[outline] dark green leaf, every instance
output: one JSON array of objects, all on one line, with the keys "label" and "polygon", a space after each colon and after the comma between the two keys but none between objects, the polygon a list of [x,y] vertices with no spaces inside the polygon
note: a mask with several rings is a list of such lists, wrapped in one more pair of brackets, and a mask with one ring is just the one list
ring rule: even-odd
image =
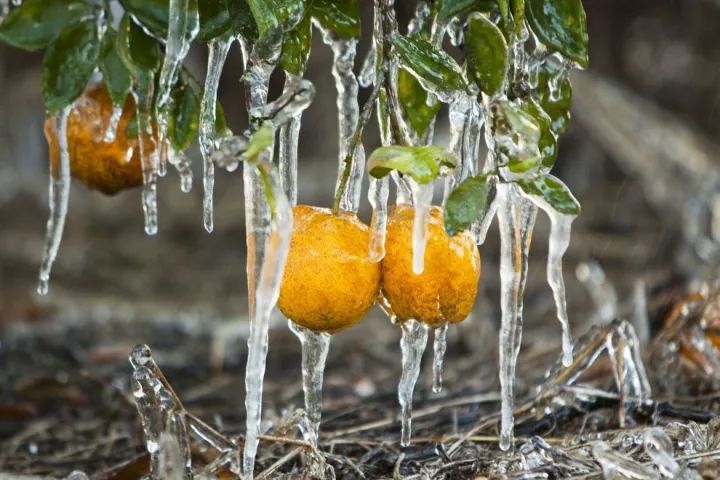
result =
[{"label": "dark green leaf", "polygon": [[466,89],[466,83],[461,69],[452,57],[444,51],[435,47],[427,41],[418,37],[409,38],[398,35],[391,36],[391,42],[403,62],[403,66],[412,72],[419,79],[435,89],[446,91]]},{"label": "dark green leaf", "polygon": [[312,33],[312,27],[309,15],[305,15],[304,19],[292,30],[285,35],[281,55],[279,62],[282,69],[294,75],[303,75],[310,52]]},{"label": "dark green leaf", "polygon": [[446,232],[451,236],[468,228],[482,215],[485,210],[489,191],[488,178],[485,174],[468,178],[458,185],[451,193],[446,201],[444,209],[444,223]]},{"label": "dark green leaf", "polygon": [[442,24],[448,23],[453,17],[460,16],[473,12],[490,12],[498,8],[498,0],[437,0],[440,4],[438,8],[437,21]]},{"label": "dark green leaf", "polygon": [[201,41],[208,42],[213,39],[229,34],[232,30],[232,24],[226,0],[199,0],[198,3],[200,22],[200,30],[197,38]]},{"label": "dark green leaf", "polygon": [[197,134],[199,122],[199,118],[200,102],[196,94],[191,87],[180,80],[174,87],[172,93],[172,109],[169,117],[168,130],[168,135],[175,150],[181,152],[190,147]]},{"label": "dark green leaf", "polygon": [[507,44],[501,30],[483,14],[477,13],[471,15],[468,20],[467,30],[465,34],[465,52],[468,65],[468,71],[479,87],[486,95],[491,96],[498,92],[503,84],[508,66]]},{"label": "dark green leaf", "polygon": [[438,101],[433,102],[432,105],[428,105],[428,94],[423,88],[417,79],[405,69],[400,69],[398,76],[398,93],[399,99],[405,113],[405,117],[418,135],[422,136],[443,105]]},{"label": "dark green leaf", "polygon": [[262,36],[271,29],[279,27],[283,31],[288,31],[292,29],[302,20],[304,11],[304,2],[301,0],[248,0],[247,2],[257,25],[260,36]]},{"label": "dark green leaf", "polygon": [[95,69],[100,52],[101,42],[99,36],[99,29],[95,19],[91,19],[82,22],[64,31],[60,35],[49,47],[43,60],[42,81],[42,89],[45,106],[48,113],[53,113],[71,104],[83,92]]},{"label": "dark green leaf", "polygon": [[333,32],[340,38],[359,38],[361,33],[359,0],[313,0],[310,5],[311,14],[320,24],[324,28]]},{"label": "dark green leaf", "polygon": [[135,73],[139,70],[146,72],[156,72],[160,67],[162,59],[157,41],[145,33],[136,23],[131,20],[129,16],[125,15],[120,23],[116,44],[118,55],[128,70]]},{"label": "dark green leaf", "polygon": [[[163,39],[167,37],[169,18],[169,0],[120,0],[120,2],[127,13],[129,14],[139,23],[155,36]],[[201,3],[207,0],[200,0]]]},{"label": "dark green leaf", "polygon": [[401,146],[387,146],[376,149],[368,159],[368,173],[376,178],[382,178],[394,170],[402,174],[412,177],[416,182],[424,184],[433,181],[441,172],[441,167],[454,168],[457,163],[456,157],[444,148],[433,145],[415,147]]},{"label": "dark green leaf", "polygon": [[570,121],[570,109],[572,101],[572,87],[567,73],[562,66],[556,62],[551,60],[547,60],[541,64],[540,69],[538,73],[537,88],[533,90],[533,95],[545,112],[549,115],[552,120],[552,129],[558,135],[565,131]]},{"label": "dark green leaf", "polygon": [[130,73],[120,58],[116,49],[117,33],[112,28],[108,28],[104,36],[102,46],[101,57],[99,66],[103,76],[103,80],[113,103],[114,104],[121,107],[125,104],[126,98],[132,85],[132,79]]},{"label": "dark green leaf", "polygon": [[52,41],[56,39],[62,30],[96,14],[99,10],[83,0],[25,0],[21,6],[12,10],[0,25],[0,40],[15,47],[27,50],[35,50],[47,47]]},{"label": "dark green leaf", "polygon": [[234,32],[250,40],[255,40],[258,36],[258,27],[254,19],[247,0],[226,0]]},{"label": "dark green leaf", "polygon": [[549,49],[559,52],[568,58],[576,62],[583,67],[587,67],[589,62],[588,55],[588,39],[586,23],[586,16],[581,0],[526,0],[526,13],[528,22],[533,31],[538,37]]},{"label": "dark green leaf", "polygon": [[559,213],[567,215],[578,215],[581,210],[580,204],[575,198],[567,186],[557,178],[551,175],[543,175],[530,180],[523,180],[517,182],[524,192],[530,195],[540,197]]}]

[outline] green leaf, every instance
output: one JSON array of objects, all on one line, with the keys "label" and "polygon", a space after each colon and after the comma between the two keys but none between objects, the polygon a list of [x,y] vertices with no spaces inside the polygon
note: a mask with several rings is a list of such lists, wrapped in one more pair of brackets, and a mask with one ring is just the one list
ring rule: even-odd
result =
[{"label": "green leaf", "polygon": [[216,103],[215,131],[219,136],[223,136],[227,132],[230,130],[227,124],[226,117],[223,108],[218,99]]},{"label": "green leaf", "polygon": [[26,0],[19,7],[12,10],[0,24],[0,41],[4,42],[15,47],[31,51],[47,47],[65,29],[89,17],[95,17],[100,10],[83,0]]},{"label": "green leaf", "polygon": [[102,73],[104,83],[114,105],[122,107],[125,103],[127,95],[131,89],[132,83],[132,79],[130,73],[120,58],[116,49],[117,33],[112,28],[108,28],[103,38],[100,63],[99,67]]},{"label": "green leaf", "polygon": [[554,61],[547,60],[541,64],[537,77],[537,88],[533,89],[532,94],[545,112],[549,115],[552,120],[552,129],[558,135],[564,132],[569,124],[570,118],[570,111],[572,100],[572,87],[567,73],[561,65]]},{"label": "green leaf", "polygon": [[505,24],[508,24],[510,20],[509,12],[510,10],[509,4],[509,0],[498,0],[498,4],[501,16]]},{"label": "green leaf", "polygon": [[578,215],[581,210],[580,205],[567,186],[562,181],[551,175],[543,175],[530,180],[522,180],[517,182],[525,193],[532,196],[540,197],[559,213],[567,215]]},{"label": "green leaf", "polygon": [[119,24],[119,28],[116,45],[118,55],[126,67],[136,76],[138,70],[145,72],[156,72],[160,67],[162,59],[157,41],[145,33],[136,23],[132,21],[128,15],[125,15]]},{"label": "green leaf", "polygon": [[[169,17],[169,0],[120,0],[121,4],[127,13],[131,15],[136,21],[156,37],[165,39],[167,36]],[[201,4],[207,0],[200,0]]]},{"label": "green leaf", "polygon": [[260,36],[262,36],[270,30],[278,27],[285,31],[291,30],[302,20],[304,11],[304,2],[301,0],[247,0],[247,2],[257,25]]},{"label": "green leaf", "polygon": [[247,1],[245,0],[226,0],[227,2],[228,9],[234,32],[250,40],[254,41],[258,36],[258,27],[254,19]]},{"label": "green leaf", "polygon": [[174,149],[181,152],[190,147],[197,134],[199,122],[200,101],[192,88],[183,81],[178,81],[174,87],[172,93],[172,108],[168,126],[168,136]]},{"label": "green leaf", "polygon": [[486,95],[491,96],[498,92],[503,84],[508,66],[507,44],[504,36],[500,29],[483,14],[477,13],[471,15],[468,20],[465,36],[465,53],[468,65],[468,71],[479,87]]},{"label": "green leaf", "polygon": [[554,164],[557,158],[557,140],[555,135],[552,130],[552,119],[531,97],[522,103],[525,111],[531,115],[535,120],[540,130],[540,136],[538,140],[538,147],[541,158],[542,166],[549,170]]},{"label": "green leaf", "polygon": [[487,175],[477,175],[479,176],[470,177],[459,184],[451,193],[446,201],[444,209],[444,223],[445,229],[448,235],[453,236],[457,233],[466,230],[482,215],[485,210],[487,202],[489,190],[488,179]]},{"label": "green leaf", "polygon": [[261,154],[264,151],[272,145],[274,137],[274,129],[268,124],[264,124],[254,132],[248,141],[242,158],[247,162],[255,162]]},{"label": "green leaf", "polygon": [[359,0],[313,0],[309,6],[311,14],[320,24],[323,28],[331,31],[340,38],[359,38],[361,33]]},{"label": "green leaf", "polygon": [[197,37],[200,41],[207,42],[213,39],[229,34],[232,30],[233,24],[231,20],[226,0],[199,0],[198,4],[200,23],[200,29]]},{"label": "green leaf", "polygon": [[538,167],[541,159],[538,145],[541,134],[540,128],[535,117],[526,111],[521,103],[516,103],[508,101],[501,101],[496,104],[493,113],[493,130],[497,151],[502,161],[500,166],[506,166],[513,174],[520,174],[528,172]]},{"label": "green leaf", "polygon": [[588,55],[588,39],[586,21],[586,16],[581,0],[526,0],[526,14],[528,22],[533,31],[548,48],[555,51],[576,62],[582,67],[586,68],[589,62]]},{"label": "green leaf", "polygon": [[294,75],[302,75],[305,70],[310,51],[312,36],[312,27],[309,15],[305,15],[304,19],[291,31],[285,35],[281,55],[279,62],[282,69]]},{"label": "green leaf", "polygon": [[399,99],[405,113],[405,117],[419,136],[423,135],[442,106],[442,102],[436,101],[428,106],[428,94],[417,79],[409,72],[404,69],[400,69],[398,73],[398,93]]},{"label": "green leaf", "polygon": [[100,52],[99,28],[95,19],[91,19],[82,22],[64,31],[60,35],[49,47],[43,60],[42,77],[42,88],[44,101],[47,112],[51,114],[69,105],[82,94],[95,69]]},{"label": "green leaf", "polygon": [[437,48],[427,41],[419,37],[413,37],[409,38],[398,35],[391,36],[391,42],[403,62],[403,66],[412,72],[421,82],[425,82],[434,89],[446,91],[455,91],[464,90],[467,86],[460,67],[451,56],[443,50]]},{"label": "green leaf", "polygon": [[386,146],[376,149],[368,159],[368,173],[376,178],[382,178],[394,170],[404,175],[408,175],[417,182],[424,184],[433,181],[441,172],[442,168],[453,168],[457,165],[457,161],[453,154],[448,152],[445,148],[433,145],[415,147],[401,146]]},{"label": "green leaf", "polygon": [[490,12],[498,8],[498,0],[437,0],[439,4],[437,16],[437,21],[442,24],[448,23],[453,17],[460,16],[473,12]]}]

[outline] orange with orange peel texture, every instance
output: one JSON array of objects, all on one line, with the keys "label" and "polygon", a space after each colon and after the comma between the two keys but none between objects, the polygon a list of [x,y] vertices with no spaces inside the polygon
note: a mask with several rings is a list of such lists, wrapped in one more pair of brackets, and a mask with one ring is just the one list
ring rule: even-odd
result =
[{"label": "orange with orange peel texture", "polygon": [[[124,189],[142,185],[143,181],[138,139],[127,137],[126,129],[135,112],[135,103],[130,94],[126,101],[117,129],[114,141],[105,143],[104,138],[113,110],[113,105],[104,85],[90,85],[76,101],[68,119],[67,130],[71,175],[89,187],[110,195]],[[59,147],[54,118],[48,118],[45,123],[45,133],[48,144],[52,171],[56,171],[59,155]]]},{"label": "orange with orange peel texture", "polygon": [[389,308],[399,321],[414,319],[435,327],[445,322],[456,323],[465,319],[471,310],[475,300],[481,268],[481,259],[474,240],[468,232],[459,233],[452,237],[447,236],[443,223],[443,210],[436,206],[431,207],[424,261],[424,270],[419,276],[413,273],[413,249],[412,245],[414,209],[407,205],[397,205],[388,217],[385,256],[382,263],[382,293]]},{"label": "orange with orange peel texture", "polygon": [[332,213],[329,209],[300,205],[293,208],[293,231],[278,302],[278,306],[282,313],[300,326],[316,331],[335,332],[352,326],[361,320],[377,299],[381,278],[380,263],[369,261],[369,228],[353,214],[346,212]]}]

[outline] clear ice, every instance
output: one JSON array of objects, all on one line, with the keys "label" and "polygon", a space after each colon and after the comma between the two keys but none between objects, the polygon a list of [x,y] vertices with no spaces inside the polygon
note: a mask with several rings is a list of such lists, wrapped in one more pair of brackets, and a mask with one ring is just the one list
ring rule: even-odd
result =
[{"label": "clear ice", "polygon": [[412,402],[414,389],[419,376],[422,357],[427,344],[429,327],[424,323],[411,319],[401,323],[402,336],[400,341],[402,357],[402,372],[398,387],[398,398],[401,409],[401,446],[406,447],[410,445],[412,430]]},{"label": "clear ice", "polygon": [[112,112],[110,117],[102,140],[106,143],[113,143],[116,137],[118,125],[122,115],[123,111],[123,105],[114,105]]},{"label": "clear ice", "polygon": [[424,269],[424,261],[430,217],[430,210],[432,206],[434,183],[420,184],[409,178],[405,180],[410,184],[413,200],[414,212],[412,241],[413,257],[412,271],[415,275],[419,275],[423,273]]},{"label": "clear ice", "polygon": [[380,179],[372,177],[369,180],[369,186],[368,193],[369,201],[372,207],[372,215],[370,229],[369,258],[371,262],[379,262],[385,257],[385,244],[387,221],[388,209],[387,205],[389,193],[389,178],[386,176]]},{"label": "clear ice", "polygon": [[145,220],[145,232],[149,235],[155,235],[158,229],[157,194],[157,179],[161,161],[152,126],[154,80],[151,75],[147,75],[138,82],[138,86],[133,92],[136,103],[136,111],[138,126],[138,141],[143,179],[142,203]]},{"label": "clear ice", "polygon": [[[297,205],[297,170],[299,134],[301,126],[302,111],[296,113],[284,124],[280,127],[279,136],[278,164],[280,173],[280,177],[285,194],[291,206]],[[290,90],[302,79],[286,71],[285,89]]]},{"label": "clear ice", "polygon": [[433,384],[432,389],[434,393],[441,393],[443,386],[443,364],[445,355],[447,348],[447,339],[448,323],[444,322],[441,326],[434,328],[433,355]]},{"label": "clear ice", "polygon": [[64,228],[68,207],[71,174],[67,132],[68,119],[73,106],[68,106],[56,113],[54,119],[59,151],[57,165],[55,170],[51,162],[50,167],[48,201],[50,211],[47,223],[45,240],[37,290],[40,295],[46,295],[48,291],[50,273],[58,252]]}]

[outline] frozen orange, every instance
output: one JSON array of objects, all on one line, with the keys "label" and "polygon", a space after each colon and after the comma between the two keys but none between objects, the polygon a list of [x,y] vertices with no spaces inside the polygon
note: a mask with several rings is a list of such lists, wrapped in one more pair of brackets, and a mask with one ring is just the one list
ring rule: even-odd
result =
[{"label": "frozen orange", "polygon": [[377,299],[380,286],[380,264],[369,260],[369,228],[353,214],[346,212],[333,213],[327,209],[303,205],[293,208],[294,226],[288,256],[281,285],[278,306],[284,315],[299,325],[315,331],[334,332],[350,327],[360,321]]},{"label": "frozen orange", "polygon": [[[92,189],[96,189],[106,194],[114,194],[124,189],[142,185],[143,182],[138,138],[128,136],[126,131],[128,124],[134,116],[135,104],[133,97],[129,95],[124,106],[117,128],[114,140],[106,143],[104,139],[113,111],[113,104],[103,84],[95,84],[88,87],[82,95],[77,99],[69,116],[67,130],[71,175]],[[48,144],[52,171],[56,171],[57,164],[59,160],[59,147],[55,123],[52,118],[47,118],[44,129]]]},{"label": "frozen orange", "polygon": [[413,271],[413,250],[412,246],[414,209],[407,205],[397,205],[388,217],[385,254],[382,264],[382,292],[385,304],[399,321],[414,319],[435,327],[445,322],[456,323],[465,319],[471,310],[475,300],[481,268],[481,259],[474,240],[468,232],[459,233],[451,237],[447,235],[443,223],[443,210],[436,206],[431,207],[424,261],[424,271],[418,276]]}]

